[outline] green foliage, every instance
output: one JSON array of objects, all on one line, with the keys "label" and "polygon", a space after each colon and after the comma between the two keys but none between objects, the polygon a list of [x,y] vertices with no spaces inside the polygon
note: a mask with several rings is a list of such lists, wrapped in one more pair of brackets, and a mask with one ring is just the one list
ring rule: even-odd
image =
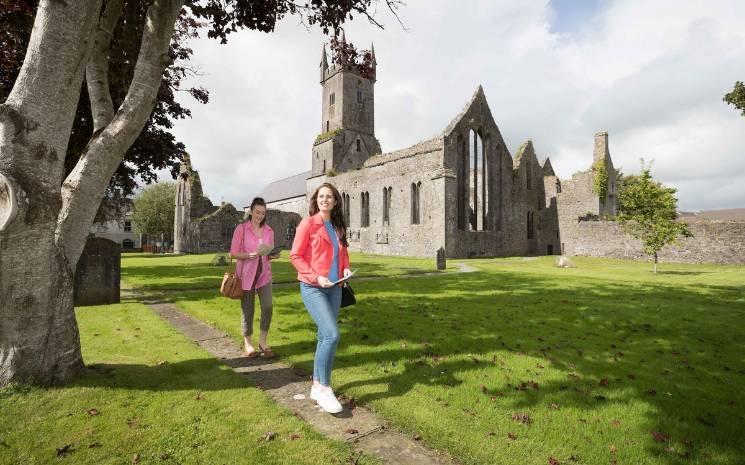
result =
[{"label": "green foliage", "polygon": [[660,250],[667,245],[676,242],[679,237],[693,237],[686,223],[677,220],[677,200],[675,196],[676,189],[668,188],[653,180],[649,165],[645,166],[642,159],[642,173],[626,186],[620,194],[620,200],[624,210],[618,213],[618,220],[626,233],[643,242],[644,253],[654,256],[655,268],[656,272],[657,255]]},{"label": "green foliage", "polygon": [[338,174],[334,168],[332,167],[326,171],[326,176],[331,177],[333,177],[337,175]]},{"label": "green foliage", "polygon": [[317,136],[314,142],[314,146],[331,139],[342,132],[341,128],[339,128],[326,132],[324,132],[318,135]]},{"label": "green foliage", "polygon": [[593,192],[597,194],[603,203],[607,197],[609,178],[604,158],[594,162],[592,169],[594,174],[593,179]]},{"label": "green foliage", "polygon": [[173,232],[176,188],[176,184],[172,182],[162,182],[146,187],[134,200],[134,207],[131,219],[134,227],[138,233],[147,234],[170,234]]},{"label": "green foliage", "polygon": [[745,85],[742,81],[737,81],[734,86],[733,90],[725,95],[722,100],[728,104],[733,105],[736,109],[741,110],[742,116],[745,116]]},{"label": "green foliage", "polygon": [[616,191],[618,196],[617,199],[617,213],[619,214],[625,211],[625,207],[623,204],[623,198],[622,193],[633,185],[638,181],[640,177],[636,175],[626,175],[619,173],[616,178]]}]

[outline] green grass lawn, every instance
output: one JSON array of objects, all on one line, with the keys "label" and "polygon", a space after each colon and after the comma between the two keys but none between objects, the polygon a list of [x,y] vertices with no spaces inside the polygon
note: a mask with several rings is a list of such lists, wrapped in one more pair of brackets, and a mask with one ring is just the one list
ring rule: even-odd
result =
[{"label": "green grass lawn", "polygon": [[[479,272],[401,278],[396,267],[409,261],[398,259],[366,257],[375,274],[390,274],[392,279],[355,282],[359,305],[342,310],[340,321],[342,336],[333,381],[337,390],[373,408],[401,428],[420,435],[428,445],[448,451],[464,464],[546,464],[553,458],[564,464],[739,464],[745,456],[745,295],[745,267],[661,264],[661,272],[653,275],[649,263],[577,258],[577,269],[555,269],[552,258],[469,260]],[[275,313],[270,340],[276,351],[289,362],[311,371],[316,334],[295,286],[276,286]],[[215,290],[166,294],[188,313],[225,331],[240,341],[239,302],[217,297]],[[139,268],[136,278],[156,289],[177,281],[177,273],[162,276]],[[353,257],[353,266],[365,266]]]},{"label": "green grass lawn", "polygon": [[[348,445],[325,439],[285,409],[278,407],[266,395],[179,334],[143,305],[130,303],[99,307],[77,309],[87,373],[70,386],[46,389],[18,386],[0,389],[0,463],[5,464],[239,464],[346,464],[353,451]],[[267,432],[275,432],[274,440],[264,440]],[[360,457],[360,463],[375,463],[366,457]]]},{"label": "green grass lawn", "polygon": [[[218,289],[226,267],[209,265],[215,254],[187,255],[178,256],[143,253],[122,254],[122,280],[130,286],[149,291],[166,291],[198,289]],[[416,259],[396,257],[387,257],[383,260],[377,256],[352,253],[353,269],[358,268],[361,277],[386,276],[395,276],[435,272],[435,259]],[[289,251],[283,251],[279,259],[272,261],[273,282],[295,282],[297,274],[289,261]]]}]

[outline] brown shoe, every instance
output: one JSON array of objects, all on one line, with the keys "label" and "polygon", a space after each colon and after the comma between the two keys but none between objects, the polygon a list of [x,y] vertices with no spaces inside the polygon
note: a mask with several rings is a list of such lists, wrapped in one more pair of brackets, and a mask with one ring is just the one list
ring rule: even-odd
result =
[{"label": "brown shoe", "polygon": [[272,358],[276,355],[271,348],[272,347],[263,347],[259,346],[261,352],[261,356],[264,358]]}]

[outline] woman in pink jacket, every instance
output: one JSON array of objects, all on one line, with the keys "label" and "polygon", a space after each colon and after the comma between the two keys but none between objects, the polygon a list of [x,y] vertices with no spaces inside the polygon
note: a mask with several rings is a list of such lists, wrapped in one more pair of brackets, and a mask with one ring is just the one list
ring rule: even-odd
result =
[{"label": "woman in pink jacket", "polygon": [[318,328],[317,337],[318,341],[314,359],[313,385],[309,396],[325,411],[331,413],[341,412],[342,408],[329,384],[339,337],[337,322],[341,301],[341,285],[334,285],[333,281],[350,274],[346,228],[342,212],[341,197],[335,186],[325,182],[312,195],[309,204],[309,217],[303,219],[297,227],[290,258],[298,273],[303,301],[308,311]]},{"label": "woman in pink jacket", "polygon": [[[271,348],[267,345],[267,338],[272,316],[272,277],[270,261],[277,256],[262,256],[257,252],[260,245],[264,244],[274,246],[274,236],[273,231],[266,223],[266,203],[261,197],[255,197],[250,206],[249,220],[237,226],[233,235],[230,252],[231,257],[238,259],[236,274],[240,277],[244,292],[241,300],[242,316],[242,330],[245,350],[248,357],[255,357],[259,355],[270,358],[275,355]],[[252,343],[254,307],[255,297],[258,293],[261,308],[260,331],[258,352]]]}]

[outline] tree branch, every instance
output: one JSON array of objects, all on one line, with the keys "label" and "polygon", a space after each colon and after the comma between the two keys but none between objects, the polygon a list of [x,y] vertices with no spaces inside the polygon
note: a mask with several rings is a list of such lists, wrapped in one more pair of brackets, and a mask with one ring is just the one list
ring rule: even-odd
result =
[{"label": "tree branch", "polygon": [[99,133],[95,134],[81,156],[77,164],[62,185],[62,207],[58,220],[56,235],[57,243],[64,251],[70,265],[74,269],[84,246],[89,229],[109,181],[121,162],[127,150],[135,140],[145,125],[156,102],[157,94],[164,71],[169,62],[168,51],[176,19],[185,0],[154,0],[148,8],[142,41],[132,81],[125,99],[112,120]]},{"label": "tree branch", "polygon": [[108,124],[114,118],[114,110],[110,92],[108,75],[109,67],[109,50],[114,28],[122,15],[124,0],[109,0],[99,21],[98,27],[94,35],[94,42],[92,52],[86,67],[86,80],[93,119],[95,133]]}]

